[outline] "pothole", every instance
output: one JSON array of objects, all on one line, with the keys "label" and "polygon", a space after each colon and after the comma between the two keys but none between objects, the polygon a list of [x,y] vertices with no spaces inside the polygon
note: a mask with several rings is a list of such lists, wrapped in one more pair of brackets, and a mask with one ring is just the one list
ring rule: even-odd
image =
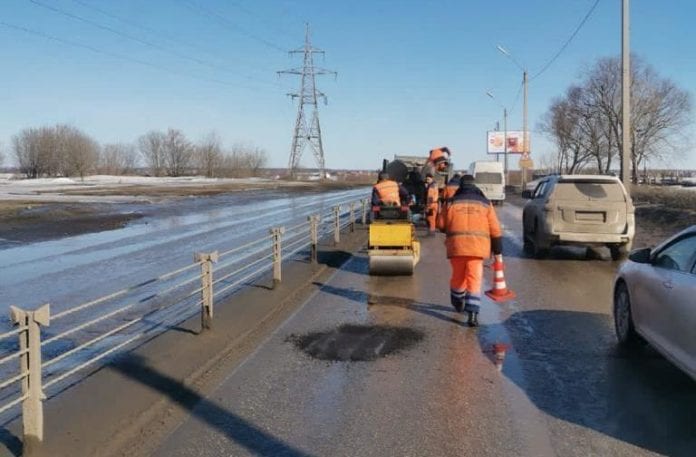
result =
[{"label": "pothole", "polygon": [[424,333],[413,328],[378,325],[367,325],[345,324],[333,330],[321,332],[314,332],[303,335],[293,335],[288,338],[299,350],[316,359],[330,361],[372,361],[390,354],[405,350],[420,342],[424,337]]}]

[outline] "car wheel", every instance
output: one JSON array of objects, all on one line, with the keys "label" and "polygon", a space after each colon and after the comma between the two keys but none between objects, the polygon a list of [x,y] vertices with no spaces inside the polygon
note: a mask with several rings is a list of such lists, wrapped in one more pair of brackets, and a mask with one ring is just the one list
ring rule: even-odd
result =
[{"label": "car wheel", "polygon": [[630,253],[631,248],[630,243],[619,245],[613,245],[609,246],[610,251],[612,260],[617,261],[622,261],[627,259]]},{"label": "car wheel", "polygon": [[549,248],[542,244],[543,235],[540,232],[537,221],[535,223],[533,247],[533,253],[534,257],[538,259],[542,259],[546,257],[549,252]]},{"label": "car wheel", "polygon": [[531,238],[526,228],[523,228],[523,249],[524,253],[531,256],[534,253],[534,249],[533,244],[530,238]]},{"label": "car wheel", "polygon": [[626,347],[632,347],[640,342],[640,338],[635,329],[632,314],[630,299],[626,284],[622,281],[617,284],[614,296],[614,318],[615,330],[619,344]]}]

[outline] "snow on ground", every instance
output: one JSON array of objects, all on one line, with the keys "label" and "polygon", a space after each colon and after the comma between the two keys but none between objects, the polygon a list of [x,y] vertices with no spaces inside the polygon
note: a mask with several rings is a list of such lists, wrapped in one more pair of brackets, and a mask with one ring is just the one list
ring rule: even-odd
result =
[{"label": "snow on ground", "polygon": [[[145,186],[155,188],[180,188],[228,185],[256,185],[271,184],[277,182],[271,179],[259,178],[208,178],[200,176],[174,177],[116,176],[101,175],[87,176],[83,179],[62,177],[54,178],[22,179],[14,175],[5,173],[0,175],[0,200],[18,200],[56,202],[100,202],[151,201],[152,197],[142,196],[118,195],[99,196],[85,195],[65,195],[65,191],[105,189],[110,190],[132,186]],[[293,183],[284,182],[285,186]]]}]

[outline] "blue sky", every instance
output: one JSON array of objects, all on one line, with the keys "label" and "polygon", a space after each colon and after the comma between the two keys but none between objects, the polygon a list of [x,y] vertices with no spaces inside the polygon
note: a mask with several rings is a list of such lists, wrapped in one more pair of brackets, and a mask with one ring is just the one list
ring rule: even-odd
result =
[{"label": "blue sky", "polygon": [[[236,141],[251,142],[268,150],[273,167],[286,165],[297,106],[284,94],[296,90],[299,82],[294,76],[278,78],[274,71],[301,65],[281,50],[301,47],[305,20],[311,24],[314,44],[328,53],[316,63],[338,72],[338,78],[324,77],[317,84],[329,96],[329,105],[320,107],[328,167],[339,168],[374,168],[392,154],[422,154],[434,146],[449,145],[459,166],[485,157],[485,134],[502,116],[501,109],[484,93],[490,89],[501,103],[512,109],[522,74],[495,46],[501,43],[534,74],[561,47],[595,0],[455,1],[371,0],[344,2],[322,0],[34,0],[138,39],[132,39],[65,16],[25,0],[5,0],[0,3],[0,21],[45,34],[41,36],[0,25],[0,140],[8,154],[12,135],[25,127],[63,122],[78,126],[101,142],[130,142],[149,129],[181,128],[194,142],[214,129],[228,145]],[[696,92],[696,60],[694,56],[696,3],[685,0],[667,2],[632,0],[632,50],[691,93]],[[596,58],[620,53],[620,0],[601,0],[592,17],[555,64],[529,86],[530,127],[534,129],[553,97],[559,95]],[[539,156],[553,149],[550,143],[533,133],[533,156]],[[510,113],[509,129],[521,128],[521,96]],[[696,168],[696,151],[687,151],[674,165]],[[217,15],[213,18],[190,4],[199,5]],[[122,22],[93,9],[126,19]],[[304,163],[313,164],[307,149]],[[57,39],[90,47],[75,47]]]}]

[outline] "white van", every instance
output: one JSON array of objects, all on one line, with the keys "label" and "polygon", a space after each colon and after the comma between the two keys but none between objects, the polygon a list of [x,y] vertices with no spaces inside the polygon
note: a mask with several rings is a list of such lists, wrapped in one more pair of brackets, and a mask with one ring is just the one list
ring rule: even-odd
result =
[{"label": "white van", "polygon": [[471,163],[468,173],[474,176],[476,185],[493,204],[502,205],[505,199],[505,179],[503,163],[494,161],[476,161]]}]

